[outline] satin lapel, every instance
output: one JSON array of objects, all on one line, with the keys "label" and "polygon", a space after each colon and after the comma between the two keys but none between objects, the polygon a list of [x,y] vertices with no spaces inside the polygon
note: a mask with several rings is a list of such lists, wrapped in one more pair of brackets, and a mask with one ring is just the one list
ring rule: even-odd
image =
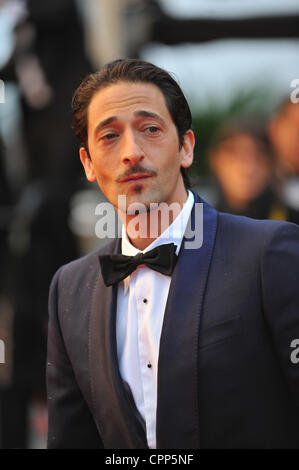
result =
[{"label": "satin lapel", "polygon": [[[106,287],[101,276],[99,264],[99,275],[96,282],[92,303],[89,332],[89,354],[91,377],[91,388],[93,404],[93,410],[97,425],[105,448],[123,449],[127,448],[138,449],[147,447],[145,433],[128,398],[118,367],[116,342],[115,325],[117,294],[117,287]],[[120,239],[115,245],[113,252],[120,252]]]},{"label": "satin lapel", "polygon": [[[207,204],[202,201],[194,192],[195,203],[203,203],[203,244],[199,249],[184,249],[184,238],[177,263],[173,275],[166,307],[160,343],[158,374],[157,434],[158,448],[194,449],[200,447],[198,397],[198,348],[200,317],[214,243],[217,225],[217,212]],[[192,228],[195,227],[195,205],[191,213]]]}]

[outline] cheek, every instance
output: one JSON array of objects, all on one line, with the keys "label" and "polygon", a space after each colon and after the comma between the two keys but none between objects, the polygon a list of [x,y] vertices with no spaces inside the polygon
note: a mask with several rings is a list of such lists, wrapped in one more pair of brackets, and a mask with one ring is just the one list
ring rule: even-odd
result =
[{"label": "cheek", "polygon": [[109,183],[109,173],[108,173],[104,170],[102,165],[96,164],[98,165],[94,166],[95,174],[97,182],[98,185],[101,190],[101,191],[105,193],[105,189],[106,189]]},{"label": "cheek", "polygon": [[181,165],[181,160],[179,151],[176,145],[172,145],[171,147],[169,146],[164,148],[159,152],[158,157],[158,158],[161,162],[161,166],[163,166],[164,171],[169,174],[176,173],[180,167]]},{"label": "cheek", "polygon": [[220,156],[219,154],[214,170],[216,175],[222,184],[229,182],[231,178],[234,178],[235,171],[233,162],[225,158],[225,156]]},{"label": "cheek", "polygon": [[109,181],[114,173],[114,169],[111,166],[111,165],[107,159],[103,159],[99,156],[97,156],[94,167],[96,171],[97,177],[99,180],[104,181]]}]

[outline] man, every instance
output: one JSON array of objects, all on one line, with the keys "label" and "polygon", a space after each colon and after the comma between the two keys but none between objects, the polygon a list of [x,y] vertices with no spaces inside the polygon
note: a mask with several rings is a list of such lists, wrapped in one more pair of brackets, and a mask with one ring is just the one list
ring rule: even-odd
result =
[{"label": "man", "polygon": [[216,182],[219,195],[217,207],[219,211],[261,219],[271,218],[272,207],[276,201],[271,187],[272,171],[272,157],[267,138],[263,130],[263,124],[257,121],[257,117],[245,116],[241,115],[224,122],[220,128],[214,141],[209,156],[209,160],[211,169],[216,178]]},{"label": "man", "polygon": [[286,178],[290,175],[299,175],[299,103],[292,102],[289,98],[284,100],[280,107],[273,116],[269,119],[268,130],[271,141],[277,161],[278,170],[282,176]]},{"label": "man", "polygon": [[268,128],[268,133],[274,152],[276,167],[277,188],[285,205],[289,207],[287,220],[299,224],[299,103],[292,102],[290,98],[286,98],[282,103],[273,116],[269,119]]},{"label": "man", "polygon": [[227,121],[219,128],[210,151],[209,158],[211,169],[215,176],[218,195],[217,210],[237,215],[242,215],[258,219],[267,219],[282,220],[299,224],[298,214],[291,208],[282,200],[274,182],[275,164],[270,143],[263,121],[259,120],[257,116],[238,115]]},{"label": "man", "polygon": [[[123,221],[122,238],[114,240],[103,248],[61,268],[52,281],[49,304],[48,362],[49,448],[96,448],[125,449],[154,448],[174,449],[201,448],[299,448],[299,370],[295,340],[299,338],[299,229],[295,225],[274,221],[260,221],[219,213],[202,201],[196,193],[188,189],[185,171],[192,164],[194,140],[189,107],[181,90],[169,74],[156,66],[139,60],[119,60],[107,65],[101,71],[86,78],[76,91],[73,100],[74,129],[81,143],[80,157],[89,181],[96,181]],[[165,217],[153,218],[164,202],[165,207],[176,206],[165,225]],[[136,206],[138,220],[134,222]]]}]

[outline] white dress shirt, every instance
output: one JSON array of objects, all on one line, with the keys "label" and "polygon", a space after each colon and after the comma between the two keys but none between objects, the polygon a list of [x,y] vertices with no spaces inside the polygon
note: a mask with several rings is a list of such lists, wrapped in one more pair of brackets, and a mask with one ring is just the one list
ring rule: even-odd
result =
[{"label": "white dress shirt", "polygon": [[[117,340],[117,350],[120,372],[123,380],[129,385],[137,408],[146,423],[146,435],[149,448],[156,448],[156,418],[157,396],[157,381],[159,346],[164,314],[171,280],[171,276],[164,275],[143,265],[138,267],[134,272],[118,285],[116,330]],[[171,225],[142,252],[146,252],[160,245],[173,242],[177,246],[176,254],[178,254],[194,201],[193,193],[188,190],[188,197],[182,209]],[[141,251],[131,244],[127,236],[124,225],[122,228],[122,255],[134,256]]]}]

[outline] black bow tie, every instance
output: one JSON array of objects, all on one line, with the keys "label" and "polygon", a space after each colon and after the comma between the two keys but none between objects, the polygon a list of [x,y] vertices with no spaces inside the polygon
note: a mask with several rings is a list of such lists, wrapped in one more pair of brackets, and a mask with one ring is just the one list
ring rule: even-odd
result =
[{"label": "black bow tie", "polygon": [[166,275],[171,275],[173,271],[177,258],[176,252],[176,246],[173,242],[169,244],[161,245],[145,253],[139,253],[135,256],[128,256],[120,254],[100,255],[99,258],[103,277],[105,285],[109,286],[122,280],[132,273],[137,267],[139,265],[143,264],[154,270]]}]

